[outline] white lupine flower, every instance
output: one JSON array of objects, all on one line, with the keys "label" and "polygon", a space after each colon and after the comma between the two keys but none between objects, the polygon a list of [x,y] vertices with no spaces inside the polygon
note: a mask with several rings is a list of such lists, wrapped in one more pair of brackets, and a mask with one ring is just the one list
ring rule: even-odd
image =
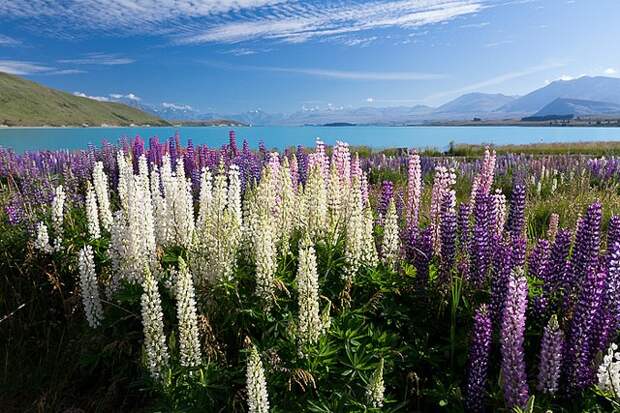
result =
[{"label": "white lupine flower", "polygon": [[353,180],[351,194],[350,211],[350,215],[346,223],[345,252],[345,276],[348,278],[353,278],[357,272],[363,259],[364,247],[364,240],[365,224],[363,212],[359,177],[355,176]]},{"label": "white lupine flower", "polygon": [[297,196],[291,179],[290,170],[287,157],[284,157],[283,164],[280,170],[278,179],[279,203],[277,222],[278,240],[280,252],[284,257],[289,251],[289,241],[296,222]]},{"label": "white lupine flower", "polygon": [[172,239],[172,229],[170,225],[170,216],[168,213],[167,204],[161,192],[160,186],[161,182],[159,169],[154,166],[150,176],[151,198],[153,209],[154,220],[157,224],[155,227],[155,232],[157,245],[164,247],[170,244]]},{"label": "white lupine flower", "polygon": [[378,255],[374,238],[374,219],[371,208],[366,207],[364,211],[364,226],[362,240],[362,262],[369,267],[375,267],[378,262]]},{"label": "white lupine flower", "polygon": [[177,300],[177,314],[179,325],[179,341],[180,361],[182,366],[198,366],[201,362],[201,355],[198,326],[194,287],[191,274],[188,269],[184,261],[180,257],[175,291]]},{"label": "white lupine flower", "polygon": [[212,174],[208,168],[203,168],[201,174],[200,183],[199,206],[199,210],[197,222],[196,226],[200,228],[204,225],[210,213],[210,209],[212,204],[213,195],[212,182]]},{"label": "white lupine flower", "polygon": [[255,346],[252,346],[248,357],[246,371],[246,386],[248,409],[248,413],[269,413],[269,404],[266,381],[262,362]]},{"label": "white lupine flower", "polygon": [[142,318],[146,356],[148,367],[152,377],[156,379],[160,377],[168,363],[169,355],[164,330],[163,315],[160,296],[156,280],[151,273],[147,266],[145,267],[143,279],[144,279],[143,285],[144,291],[141,298]]},{"label": "white lupine flower", "polygon": [[103,316],[103,311],[100,298],[94,260],[94,255],[91,245],[87,245],[80,250],[78,264],[80,276],[80,282],[81,296],[87,321],[91,328],[95,328],[99,326]]},{"label": "white lupine flower", "polygon": [[53,249],[49,242],[49,237],[47,225],[42,222],[38,222],[36,229],[36,237],[34,245],[35,249],[41,252],[49,254],[53,252]]},{"label": "white lupine flower", "polygon": [[379,408],[383,406],[384,396],[385,387],[384,386],[383,373],[384,363],[383,359],[381,359],[376,369],[373,373],[367,387],[366,392],[367,400],[369,405],[374,408]]},{"label": "white lupine flower", "polygon": [[398,217],[396,211],[395,204],[392,198],[389,205],[385,220],[381,253],[383,262],[391,268],[394,269],[397,263],[400,252],[400,245],[398,221]]},{"label": "white lupine flower", "polygon": [[226,188],[226,176],[223,163],[221,163],[218,174],[215,178],[215,185],[212,189],[210,184],[211,178],[207,171],[203,171],[199,218],[190,252],[192,270],[199,283],[208,282],[218,282],[224,280],[230,280],[236,268],[238,251],[241,243],[242,231],[241,202],[240,198],[241,186],[238,167],[231,165],[229,172],[229,186]]},{"label": "white lupine flower", "polygon": [[52,202],[52,228],[53,228],[55,237],[54,242],[54,248],[58,251],[61,247],[61,245],[64,234],[63,223],[64,225],[64,209],[66,198],[63,186],[59,185],[55,190],[55,195]]},{"label": "white lupine flower", "polygon": [[122,211],[117,211],[113,216],[113,222],[110,231],[110,242],[108,252],[111,262],[112,276],[106,290],[106,294],[110,299],[114,292],[118,289],[121,279],[125,276],[125,262],[127,255],[128,257],[129,241],[126,236],[127,228],[125,218]]},{"label": "white lupine flower", "polygon": [[615,343],[612,343],[603,359],[602,363],[599,367],[597,375],[598,379],[598,386],[602,391],[610,394],[618,401],[620,401],[620,353],[615,351],[619,348]]},{"label": "white lupine flower", "polygon": [[96,195],[99,208],[99,216],[102,226],[105,230],[109,231],[111,227],[113,219],[109,197],[109,189],[108,178],[104,171],[103,163],[100,161],[96,161],[93,171],[93,184]]},{"label": "white lupine flower", "polygon": [[338,225],[341,219],[342,207],[342,190],[340,176],[334,162],[331,163],[329,179],[327,185],[327,197],[328,219],[330,233],[335,233]]},{"label": "white lupine flower", "polygon": [[118,151],[117,156],[117,164],[119,176],[118,178],[117,191],[119,196],[122,209],[125,211],[128,209],[128,180],[133,174],[131,169],[125,156],[122,151]]},{"label": "white lupine flower", "polygon": [[101,236],[99,223],[99,219],[96,196],[95,192],[89,182],[88,184],[86,198],[86,211],[88,226],[88,231],[91,239],[99,239]]},{"label": "white lupine flower", "polygon": [[321,172],[321,168],[319,164],[315,164],[310,167],[309,175],[304,190],[304,214],[302,221],[311,237],[314,241],[324,234],[327,229],[328,221],[328,216],[327,193],[325,182]]},{"label": "white lupine flower", "polygon": [[277,253],[273,227],[269,215],[263,213],[258,218],[256,232],[254,240],[256,267],[256,294],[269,304],[273,299],[275,287],[275,275],[277,268]]},{"label": "white lupine flower", "polygon": [[309,238],[307,237],[300,242],[298,257],[298,269],[296,279],[298,294],[298,317],[297,332],[302,345],[316,343],[323,329],[319,307],[319,285],[315,250]]}]

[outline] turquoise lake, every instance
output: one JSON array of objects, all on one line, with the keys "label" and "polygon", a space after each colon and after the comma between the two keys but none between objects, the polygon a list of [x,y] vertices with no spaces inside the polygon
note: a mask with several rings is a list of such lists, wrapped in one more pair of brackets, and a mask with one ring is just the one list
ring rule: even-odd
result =
[{"label": "turquoise lake", "polygon": [[597,141],[620,140],[620,128],[570,127],[471,127],[365,127],[352,127],[204,127],[122,128],[0,128],[0,146],[11,148],[18,152],[48,149],[71,149],[86,148],[89,143],[99,145],[103,139],[114,143],[121,137],[134,137],[138,135],[145,139],[156,136],[163,140],[168,138],[179,132],[183,143],[190,139],[196,144],[206,144],[212,147],[218,147],[228,141],[228,130],[235,130],[239,144],[246,138],[254,149],[262,139],[266,147],[280,149],[293,145],[312,146],[318,137],[328,144],[332,144],[339,140],[347,142],[352,145],[365,145],[375,148],[397,147],[420,148],[432,147],[445,150],[450,142],[463,143],[522,144],[546,142]]}]

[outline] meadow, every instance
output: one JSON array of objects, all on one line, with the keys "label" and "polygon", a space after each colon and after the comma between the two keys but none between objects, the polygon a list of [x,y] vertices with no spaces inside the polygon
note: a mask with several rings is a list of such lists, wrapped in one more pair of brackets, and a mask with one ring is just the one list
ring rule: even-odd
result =
[{"label": "meadow", "polygon": [[377,152],[340,142],[329,148],[318,140],[315,148],[293,147],[281,152],[239,145],[232,131],[228,143],[217,148],[181,144],[179,136],[164,141],[133,138],[72,151],[15,152],[0,147],[0,410],[4,412],[446,412],[604,412],[620,410],[620,355],[616,346],[620,324],[620,168],[614,144],[528,149],[454,146],[446,153],[400,149]]}]

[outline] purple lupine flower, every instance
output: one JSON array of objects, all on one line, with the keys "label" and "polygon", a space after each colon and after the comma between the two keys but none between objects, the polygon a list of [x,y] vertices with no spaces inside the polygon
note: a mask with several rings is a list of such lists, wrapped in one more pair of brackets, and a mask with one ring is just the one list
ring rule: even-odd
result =
[{"label": "purple lupine flower", "polygon": [[567,275],[564,306],[567,308],[571,306],[574,297],[580,291],[582,282],[586,277],[586,273],[590,267],[598,266],[600,243],[600,228],[602,216],[602,205],[597,201],[589,206],[585,215],[579,222],[575,238],[575,242],[571,259],[571,264],[572,272]]},{"label": "purple lupine flower", "polygon": [[537,388],[541,392],[554,395],[558,390],[562,361],[562,355],[564,344],[564,335],[559,325],[557,316],[553,314],[544,330],[539,358],[539,370]]},{"label": "purple lupine flower", "polygon": [[620,242],[620,215],[615,215],[610,218],[608,225],[607,238],[607,247],[608,249],[616,243]]},{"label": "purple lupine flower", "polygon": [[539,239],[537,243],[529,257],[528,262],[528,274],[536,277],[544,281],[544,278],[546,274],[546,268],[548,264],[550,252],[550,244],[548,240],[544,239]]},{"label": "purple lupine flower", "polygon": [[487,393],[487,379],[492,330],[491,324],[491,320],[487,305],[483,304],[475,313],[469,353],[468,367],[465,403],[466,410],[472,412],[483,412]]},{"label": "purple lupine flower", "polygon": [[490,197],[478,191],[473,211],[474,219],[470,260],[470,279],[474,287],[480,288],[486,283],[487,279],[491,256],[491,242],[490,238],[491,234],[490,222],[491,218],[490,201]]},{"label": "purple lupine flower", "polygon": [[407,257],[413,264],[416,269],[416,281],[419,286],[424,286],[428,283],[429,275],[429,267],[433,252],[432,233],[430,227],[419,232],[411,229],[408,234],[408,239],[406,251],[407,253]]},{"label": "purple lupine flower", "polygon": [[515,236],[519,236],[524,232],[525,219],[524,210],[525,212],[526,192],[526,187],[521,183],[516,183],[513,187],[512,195],[510,203],[510,207],[507,225],[508,227],[508,231]]},{"label": "purple lupine flower", "polygon": [[620,327],[620,243],[617,242],[608,247],[606,260],[607,266],[607,287],[603,294],[603,304],[599,310],[598,321],[598,339],[597,350],[604,352],[610,345]]},{"label": "purple lupine flower", "polygon": [[569,230],[564,229],[560,229],[557,233],[556,237],[550,252],[548,262],[545,268],[544,275],[540,278],[544,280],[543,289],[545,295],[549,298],[565,284],[565,274],[571,246],[571,234]]},{"label": "purple lupine flower", "polygon": [[444,193],[440,214],[440,225],[441,247],[440,253],[441,261],[440,279],[439,282],[442,287],[447,287],[450,280],[450,274],[454,265],[456,248],[456,234],[457,226],[455,206],[456,202],[456,195],[453,189]]},{"label": "purple lupine flower", "polygon": [[505,404],[507,408],[524,407],[527,402],[529,396],[524,355],[524,344],[525,324],[528,290],[527,281],[521,269],[515,269],[508,279],[503,312],[500,335],[501,353],[502,357],[501,366]]},{"label": "purple lupine flower", "polygon": [[513,269],[517,267],[524,267],[525,265],[526,251],[527,241],[524,237],[521,236],[512,238],[511,253],[511,264]]},{"label": "purple lupine flower", "polygon": [[565,356],[566,362],[566,370],[565,374],[568,380],[568,387],[571,392],[582,390],[594,383],[595,377],[593,366],[593,359],[597,343],[595,341],[597,325],[597,318],[602,302],[606,281],[606,273],[591,265],[586,272],[586,278],[582,284],[578,302],[576,303],[570,328],[570,332]]},{"label": "purple lupine flower", "polygon": [[307,154],[303,151],[303,146],[297,145],[296,155],[298,163],[299,175],[300,183],[305,184],[307,178],[308,166],[308,158]]},{"label": "purple lupine flower", "polygon": [[392,199],[394,190],[392,181],[383,181],[381,187],[381,196],[378,207],[378,214],[381,220],[386,215],[389,203]]}]

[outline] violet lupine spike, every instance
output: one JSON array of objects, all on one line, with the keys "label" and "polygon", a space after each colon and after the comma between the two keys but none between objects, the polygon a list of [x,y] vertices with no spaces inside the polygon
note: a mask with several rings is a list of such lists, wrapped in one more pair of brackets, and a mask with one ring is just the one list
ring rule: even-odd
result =
[{"label": "violet lupine spike", "polygon": [[593,369],[593,360],[595,353],[597,330],[597,318],[602,302],[606,281],[606,273],[594,267],[589,267],[586,272],[586,278],[582,284],[582,288],[573,313],[566,350],[565,360],[567,383],[569,391],[573,393],[584,389],[593,384],[595,380],[595,373]]},{"label": "violet lupine spike", "polygon": [[419,211],[421,199],[422,185],[422,173],[420,159],[419,155],[415,152],[409,156],[408,163],[408,175],[407,198],[406,218],[407,226],[417,228],[419,221]]},{"label": "violet lupine spike", "polygon": [[458,241],[460,249],[463,254],[469,254],[469,246],[471,229],[470,224],[471,208],[471,204],[467,203],[462,203],[459,205],[458,216]]},{"label": "violet lupine spike", "polygon": [[474,316],[474,321],[469,352],[467,379],[467,383],[465,393],[465,403],[466,411],[475,413],[484,411],[487,389],[488,369],[492,332],[491,318],[487,305],[483,304],[476,312]]},{"label": "violet lupine spike", "polygon": [[501,367],[505,404],[507,408],[522,407],[526,405],[529,395],[524,354],[525,324],[528,290],[527,281],[522,270],[516,269],[508,279],[501,326],[500,336],[501,352]]},{"label": "violet lupine spike", "polygon": [[457,221],[455,209],[456,199],[456,195],[454,189],[444,193],[441,208],[440,230],[441,244],[440,256],[441,258],[440,282],[441,287],[447,287],[450,282],[450,274],[454,265],[456,249],[456,241]]},{"label": "violet lupine spike", "polygon": [[236,135],[234,131],[235,130],[230,130],[229,133],[229,146],[231,153],[232,157],[234,157],[238,156],[238,148],[236,139]]},{"label": "violet lupine spike", "polygon": [[527,241],[525,237],[513,237],[512,241],[511,250],[511,260],[512,268],[521,267],[525,267],[526,251]]},{"label": "violet lupine spike", "polygon": [[490,197],[478,191],[473,213],[474,219],[472,234],[472,240],[470,260],[470,280],[475,288],[480,288],[486,283],[491,256],[490,221],[491,216],[490,203]]},{"label": "violet lupine spike", "polygon": [[582,283],[579,281],[586,278],[586,273],[590,267],[598,266],[600,243],[600,228],[602,216],[602,205],[597,201],[590,205],[585,214],[579,222],[575,238],[575,242],[571,259],[572,270],[572,276],[568,280],[566,293],[567,306],[570,306],[570,301],[575,294],[578,293]]},{"label": "violet lupine spike", "polygon": [[544,281],[545,281],[544,277],[547,275],[546,268],[548,264],[551,248],[550,242],[545,239],[539,239],[536,245],[532,251],[528,259],[528,274],[536,277]]},{"label": "violet lupine spike", "polygon": [[597,350],[604,352],[615,338],[620,327],[620,243],[617,242],[608,247],[606,260],[607,268],[607,273],[606,288],[603,294],[603,303],[599,311],[598,320],[598,337]]},{"label": "violet lupine spike", "polygon": [[553,314],[544,330],[539,357],[539,371],[537,379],[537,390],[547,394],[553,395],[558,391],[562,362],[562,355],[564,347],[564,335],[559,325],[557,316]]},{"label": "violet lupine spike", "polygon": [[543,289],[544,295],[550,298],[564,286],[566,282],[566,278],[565,273],[570,251],[572,235],[569,230],[564,229],[560,229],[557,233],[556,237],[549,254],[548,262],[545,269],[544,274],[541,278],[544,280]]},{"label": "violet lupine spike", "polygon": [[394,191],[393,184],[391,181],[383,181],[381,187],[381,196],[378,207],[378,214],[381,220],[386,215],[389,203],[392,199]]},{"label": "violet lupine spike", "polygon": [[427,228],[419,232],[415,231],[409,231],[407,250],[408,259],[413,262],[413,264],[416,269],[416,282],[418,286],[422,287],[428,284],[429,276],[429,267],[432,257],[433,252],[432,233],[430,228]]},{"label": "violet lupine spike", "polygon": [[620,215],[615,215],[610,217],[608,225],[607,236],[607,246],[608,250],[616,243],[620,242]]},{"label": "violet lupine spike", "polygon": [[515,236],[519,236],[524,233],[525,219],[525,214],[524,216],[526,197],[526,187],[521,183],[517,183],[513,186],[513,190],[510,203],[510,207],[507,224],[509,232]]},{"label": "violet lupine spike", "polygon": [[298,144],[296,152],[296,156],[298,163],[299,177],[300,183],[305,184],[307,178],[308,166],[308,157],[303,148],[304,147]]}]

